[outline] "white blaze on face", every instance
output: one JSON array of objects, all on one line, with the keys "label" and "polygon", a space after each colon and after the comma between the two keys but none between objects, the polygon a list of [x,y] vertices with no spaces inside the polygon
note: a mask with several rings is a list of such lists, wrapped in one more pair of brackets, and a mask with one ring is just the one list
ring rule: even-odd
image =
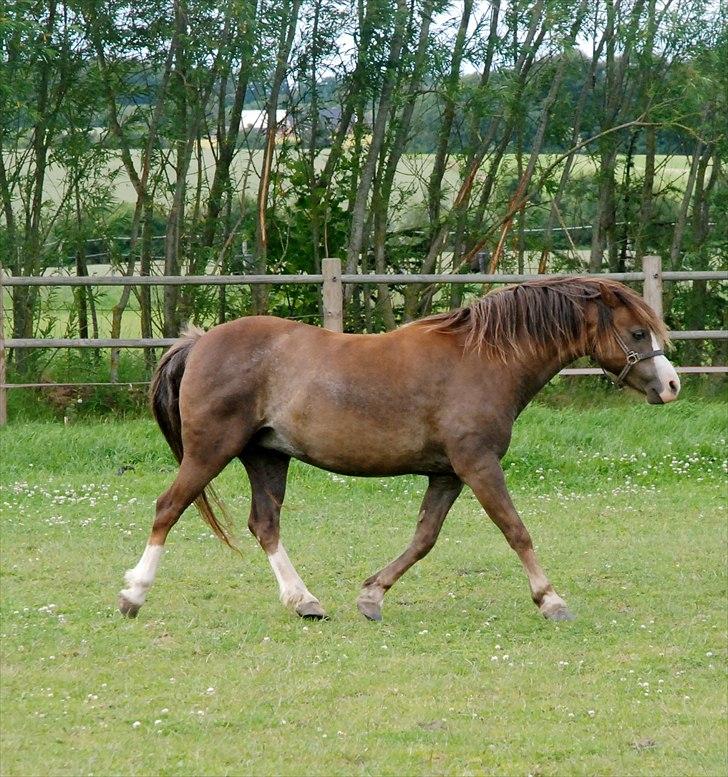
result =
[{"label": "white blaze on face", "polygon": [[279,543],[275,551],[267,556],[280,588],[280,598],[284,605],[294,607],[303,602],[319,602],[308,590],[292,564],[283,545]]},{"label": "white blaze on face", "polygon": [[121,595],[131,603],[141,606],[144,602],[147,593],[154,581],[163,550],[163,545],[147,545],[137,565],[132,569],[127,571],[124,578],[127,588],[121,591]]},{"label": "white blaze on face", "polygon": [[[677,373],[672,364],[665,355],[654,357],[653,362],[657,378],[661,385],[660,399],[665,403],[670,402],[677,398],[680,390],[680,380]],[[660,346],[654,333],[651,333],[652,350],[659,350]],[[671,388],[671,383],[674,388]]]}]

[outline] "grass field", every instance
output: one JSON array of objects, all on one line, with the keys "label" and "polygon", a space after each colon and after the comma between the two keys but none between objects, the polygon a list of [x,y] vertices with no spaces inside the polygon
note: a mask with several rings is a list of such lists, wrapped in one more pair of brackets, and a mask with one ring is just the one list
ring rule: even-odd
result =
[{"label": "grass field", "polygon": [[[398,167],[395,187],[413,187],[416,202],[422,201],[433,164],[434,154],[406,154]],[[233,175],[239,180],[240,188],[250,197],[255,197],[259,183],[258,172],[261,168],[263,152],[242,150],[236,155],[233,165]],[[655,187],[659,189],[672,185],[683,189],[690,164],[688,157],[679,155],[657,155]],[[114,181],[114,192],[118,202],[135,202],[136,196],[135,191],[123,167],[120,156],[112,157],[106,167],[105,177]],[[48,170],[43,196],[52,201],[61,201],[67,172],[61,165],[51,165]],[[201,170],[208,185],[214,172],[215,155],[208,145],[202,149]],[[575,176],[593,175],[597,167],[588,155],[578,155],[574,171]],[[453,157],[445,175],[445,190],[455,190],[460,182],[457,158]],[[188,186],[191,191],[197,186],[197,164],[193,161],[188,179]],[[503,161],[503,171],[515,170],[515,154],[506,154]],[[637,173],[644,172],[645,155],[634,155],[633,163]],[[540,154],[540,162],[544,167],[552,163],[556,154]],[[318,158],[317,167],[322,170],[329,151],[323,150]],[[132,151],[132,157],[138,169],[140,165],[139,151]],[[619,156],[619,164],[624,164],[624,156]],[[12,164],[12,159],[8,158],[8,165]]]},{"label": "grass field", "polygon": [[282,608],[264,554],[244,532],[249,492],[240,467],[229,467],[220,478],[220,489],[239,519],[242,560],[219,544],[191,510],[172,531],[158,580],[137,620],[125,621],[114,609],[124,570],[136,563],[150,527],[154,499],[174,475],[172,460],[152,422],[16,423],[0,433],[2,562],[2,743],[0,771],[4,775],[326,775],[351,774],[634,775],[724,775],[728,766],[726,658],[726,495],[724,475],[728,420],[724,403],[689,398],[659,409],[624,396],[602,407],[533,405],[519,421],[505,466],[512,491],[554,584],[579,617],[569,624],[545,622],[532,604],[517,559],[468,492],[458,501],[433,552],[389,592],[382,625],[364,622],[353,604],[362,580],[400,552],[410,539],[424,479],[345,479],[299,465],[293,468],[283,515],[283,538],[300,573],[331,614],[330,622],[304,623]]}]

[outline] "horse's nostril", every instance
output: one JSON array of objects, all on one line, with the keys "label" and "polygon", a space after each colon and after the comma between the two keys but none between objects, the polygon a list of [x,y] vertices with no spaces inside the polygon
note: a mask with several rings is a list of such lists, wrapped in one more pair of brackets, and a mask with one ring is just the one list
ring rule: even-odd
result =
[{"label": "horse's nostril", "polygon": [[678,383],[674,380],[670,380],[668,384],[671,391],[675,394],[677,394],[679,389]]}]

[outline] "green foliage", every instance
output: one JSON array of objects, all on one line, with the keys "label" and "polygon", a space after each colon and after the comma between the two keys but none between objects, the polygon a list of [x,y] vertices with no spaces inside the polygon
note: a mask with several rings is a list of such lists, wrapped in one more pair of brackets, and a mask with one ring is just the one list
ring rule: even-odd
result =
[{"label": "green foliage", "polygon": [[[0,15],[0,265],[13,274],[36,275],[54,266],[83,275],[94,261],[125,273],[316,273],[324,256],[346,257],[351,271],[370,272],[376,263],[387,272],[457,271],[461,258],[483,242],[492,251],[515,196],[526,198],[508,234],[498,268],[535,270],[544,257],[549,271],[582,271],[587,268],[632,269],[632,250],[670,255],[674,269],[726,266],[726,78],[724,65],[728,38],[718,8],[701,0],[673,9],[642,2],[581,17],[580,4],[548,0],[537,14],[527,1],[472,7],[472,3],[371,1],[352,8],[329,0],[186,2],[31,4],[22,0]],[[8,331],[18,337],[110,331],[114,304],[116,333],[176,335],[185,320],[207,325],[257,311],[317,322],[321,306],[315,285],[271,290],[188,288],[132,292],[129,298],[97,291],[66,296],[14,288],[8,300]],[[391,316],[373,291],[352,294],[349,327],[378,330],[450,301],[425,289],[393,289]],[[723,327],[721,290],[680,286],[667,293],[670,325],[716,328]],[[43,354],[16,353],[14,367],[29,377],[45,370]],[[719,347],[680,346],[680,359],[721,361]],[[645,187],[646,155],[653,127],[657,155],[654,185]],[[242,110],[277,111],[275,127],[238,112]],[[701,175],[688,176],[692,156],[699,160]],[[575,39],[601,46],[592,56]],[[284,31],[295,32],[287,48]]]}]

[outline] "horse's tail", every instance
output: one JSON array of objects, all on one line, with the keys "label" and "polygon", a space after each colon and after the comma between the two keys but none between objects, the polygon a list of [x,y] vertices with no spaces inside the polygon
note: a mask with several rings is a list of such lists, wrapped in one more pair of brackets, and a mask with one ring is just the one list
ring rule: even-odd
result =
[{"label": "horse's tail", "polygon": [[[175,458],[181,463],[183,456],[182,427],[179,406],[179,389],[189,354],[203,333],[199,328],[188,326],[180,338],[163,356],[157,366],[150,387],[149,399],[152,412]],[[237,550],[231,539],[230,532],[226,526],[230,521],[224,506],[212,487],[208,485],[194,502],[203,520],[209,524],[215,535],[232,548]],[[224,519],[224,523],[218,519],[213,508],[213,503]]]}]

